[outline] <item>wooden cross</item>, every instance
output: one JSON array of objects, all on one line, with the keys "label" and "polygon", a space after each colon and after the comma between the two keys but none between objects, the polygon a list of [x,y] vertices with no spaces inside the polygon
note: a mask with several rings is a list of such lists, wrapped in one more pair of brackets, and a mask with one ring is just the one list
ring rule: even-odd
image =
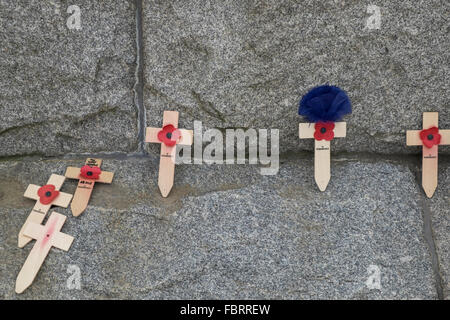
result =
[{"label": "wooden cross", "polygon": [[[24,234],[24,231],[29,223],[33,222],[34,223],[41,224],[45,217],[51,206],[57,206],[67,208],[72,198],[71,194],[60,192],[50,201],[43,201],[39,195],[38,196],[38,191],[41,187],[37,185],[30,184],[25,191],[24,196],[37,201],[33,209],[20,231],[18,237],[18,246],[21,248],[25,246],[32,239]],[[52,174],[47,182],[47,186],[52,185],[54,188],[54,190],[59,191],[65,181],[65,177],[60,175]],[[42,201],[48,203],[46,204],[42,203]]]},{"label": "wooden cross", "polygon": [[[425,145],[420,136],[421,130],[407,130],[407,146],[423,146],[422,151],[422,185],[427,197],[431,198],[436,190],[438,183],[438,145],[433,145],[430,149]],[[425,130],[434,127],[438,128],[438,112],[423,112],[423,129]],[[440,145],[450,145],[450,130],[438,130],[441,137]]]},{"label": "wooden cross", "polygon": [[[101,171],[98,177],[91,179],[81,176],[81,169],[76,167],[67,167],[65,175],[66,177],[72,179],[79,179],[78,185],[76,190],[74,196],[73,200],[71,204],[71,209],[74,216],[79,216],[86,208],[88,203],[94,186],[96,182],[105,183],[111,184],[113,179],[114,174],[113,172]],[[85,165],[93,169],[100,168],[102,161],[101,159],[88,158],[85,163]],[[88,171],[87,174],[91,173],[94,178],[95,175],[95,171],[93,176],[91,171]]]},{"label": "wooden cross", "polygon": [[63,250],[68,251],[74,239],[73,237],[60,232],[61,229],[66,219],[65,216],[53,211],[45,226],[37,223],[31,222],[26,225],[24,232],[26,236],[37,240],[18,275],[15,289],[16,293],[21,293],[32,284],[40,268],[49,252],[52,246]]},{"label": "wooden cross", "polygon": [[[330,172],[330,148],[331,146],[330,141],[324,140],[320,140],[315,139],[315,161],[314,165],[315,171],[315,180],[318,186],[321,191],[325,191],[330,180],[331,175]],[[315,128],[315,123],[299,123],[299,135],[300,139],[307,139],[314,138]],[[346,135],[346,122],[336,122],[334,130],[334,138],[344,138]]]},{"label": "wooden cross", "polygon": [[[179,113],[175,111],[164,111],[163,118],[163,129],[159,128],[148,127],[146,130],[146,142],[153,143],[161,143],[160,164],[159,168],[158,185],[163,197],[167,197],[173,186],[175,166],[176,149],[176,145],[192,145],[193,137],[193,130],[177,129],[178,125]],[[168,136],[167,138],[175,143],[173,146],[169,146],[164,143],[158,138],[158,134],[168,125],[171,125],[179,131],[179,137]]]}]

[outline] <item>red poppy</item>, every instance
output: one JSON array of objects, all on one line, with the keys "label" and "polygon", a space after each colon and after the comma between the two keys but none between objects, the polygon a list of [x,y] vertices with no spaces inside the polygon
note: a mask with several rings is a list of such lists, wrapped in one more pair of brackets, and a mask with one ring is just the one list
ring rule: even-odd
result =
[{"label": "red poppy", "polygon": [[317,122],[315,125],[315,129],[314,138],[319,141],[324,139],[328,141],[331,141],[334,137],[334,131],[335,126],[334,122]]},{"label": "red poppy", "polygon": [[441,136],[439,133],[439,129],[436,127],[431,127],[431,128],[424,130],[423,129],[420,133],[420,137],[423,143],[427,148],[431,148],[435,145],[439,145],[441,141]]},{"label": "red poppy", "polygon": [[80,175],[85,178],[88,179],[92,179],[94,180],[99,179],[99,175],[100,175],[102,171],[101,170],[99,167],[95,166],[92,167],[88,165],[84,165],[81,169],[80,171]]},{"label": "red poppy", "polygon": [[39,200],[42,204],[46,205],[52,203],[55,198],[59,195],[59,191],[54,189],[56,189],[54,185],[49,184],[43,186],[38,189],[38,195],[40,199]]},{"label": "red poppy", "polygon": [[171,124],[164,126],[158,133],[158,139],[167,146],[171,147],[175,145],[180,137],[181,137],[181,131],[176,128],[172,125]]}]

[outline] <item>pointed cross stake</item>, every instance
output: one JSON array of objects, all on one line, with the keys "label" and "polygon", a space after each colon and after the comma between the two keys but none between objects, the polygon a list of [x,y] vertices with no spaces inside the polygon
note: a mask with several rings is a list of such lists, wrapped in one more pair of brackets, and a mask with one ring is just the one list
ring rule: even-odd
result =
[{"label": "pointed cross stake", "polygon": [[[159,128],[148,127],[146,131],[146,142],[155,143],[161,143],[160,164],[159,168],[158,185],[163,197],[167,197],[173,186],[175,166],[176,149],[176,145],[192,145],[193,135],[193,130],[178,129],[180,135],[173,146],[169,146],[164,143],[158,137],[158,133],[163,130]],[[163,120],[163,127],[171,125],[176,129],[178,126],[179,113],[175,111],[164,111]],[[166,136],[170,140],[175,141],[172,137]]]},{"label": "pointed cross stake", "polygon": [[[71,204],[71,209],[74,216],[79,216],[86,208],[88,203],[94,186],[96,182],[112,184],[114,173],[112,172],[101,171],[97,179],[89,179],[81,176],[81,171],[82,169],[74,167],[68,167],[66,170],[65,177],[72,179],[79,179],[78,185],[76,190],[74,196],[73,200]],[[88,158],[85,164],[90,167],[95,169],[95,167],[100,168],[102,161],[101,159]],[[92,172],[87,172],[87,174],[91,173],[92,176]]]},{"label": "pointed cross stake", "polygon": [[[321,191],[325,191],[329,182],[331,176],[330,171],[330,141],[324,140],[315,140],[315,180],[320,190]],[[299,135],[300,139],[314,138],[315,128],[315,123],[299,123]],[[336,122],[334,130],[334,138],[344,138],[346,135],[346,122]]]},{"label": "pointed cross stake", "polygon": [[15,289],[16,293],[21,293],[32,284],[51,247],[56,247],[63,250],[68,251],[74,239],[73,237],[60,232],[61,229],[66,219],[65,216],[53,211],[45,226],[32,222],[31,222],[25,227],[24,234],[29,237],[37,240],[17,277]]},{"label": "pointed cross stake", "polygon": [[[38,190],[42,187],[32,184],[30,184],[26,190],[24,196],[37,201],[33,209],[20,231],[18,237],[18,245],[21,249],[24,246],[33,239],[25,235],[24,236],[24,231],[29,223],[34,222],[32,223],[41,224],[45,217],[51,206],[58,206],[62,207],[67,208],[72,198],[72,195],[67,193],[59,192],[59,194],[47,204],[42,203],[39,195],[38,194]],[[54,190],[59,191],[61,187],[65,180],[65,177],[60,175],[52,174],[48,180],[47,185],[54,185]]]},{"label": "pointed cross stake", "polygon": [[[422,157],[422,185],[427,197],[431,198],[436,190],[438,183],[438,145],[434,145],[430,148],[424,145],[420,135],[421,130],[407,130],[407,146],[423,146]],[[438,128],[438,112],[423,112],[423,129],[426,130],[433,127]],[[438,130],[441,137],[440,145],[450,145],[450,130]]]}]

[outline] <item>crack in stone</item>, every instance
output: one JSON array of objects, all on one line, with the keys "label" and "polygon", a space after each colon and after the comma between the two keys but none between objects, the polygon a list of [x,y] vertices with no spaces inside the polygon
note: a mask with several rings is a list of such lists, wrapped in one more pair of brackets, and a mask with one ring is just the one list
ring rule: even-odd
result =
[{"label": "crack in stone", "polygon": [[31,129],[37,126],[50,124],[57,123],[56,121],[46,120],[42,120],[44,121],[39,121],[35,122],[27,123],[20,125],[10,127],[6,128],[5,129],[0,131],[0,135],[2,135],[8,133],[8,132],[18,130],[30,128]]},{"label": "crack in stone", "polygon": [[177,102],[166,94],[160,90],[148,83],[145,83],[143,89],[147,91],[149,94],[161,99],[165,101],[166,105],[170,105],[176,107],[191,118],[195,119],[195,116],[191,109]]},{"label": "crack in stone", "polygon": [[135,105],[137,109],[138,123],[137,122],[138,132],[138,149],[141,154],[146,154],[145,145],[145,139],[146,117],[145,107],[143,103],[144,78],[143,73],[143,56],[144,58],[143,49],[143,35],[142,12],[143,12],[142,5],[142,0],[135,0],[136,16],[136,60],[135,83],[133,89],[135,93]]},{"label": "crack in stone", "polygon": [[90,120],[95,117],[101,116],[108,113],[116,113],[114,112],[127,114],[128,112],[120,110],[118,106],[111,106],[107,104],[102,104],[99,109],[94,112],[90,113],[89,113],[79,118],[74,118],[70,116],[67,117],[70,118],[68,119],[73,118],[73,124],[79,125],[85,122]]},{"label": "crack in stone", "polygon": [[214,106],[212,102],[203,100],[201,96],[201,95],[194,90],[191,90],[191,93],[194,98],[197,102],[198,106],[205,112],[212,117],[213,117],[219,120],[223,123],[227,122],[226,121],[225,116],[219,111]]}]

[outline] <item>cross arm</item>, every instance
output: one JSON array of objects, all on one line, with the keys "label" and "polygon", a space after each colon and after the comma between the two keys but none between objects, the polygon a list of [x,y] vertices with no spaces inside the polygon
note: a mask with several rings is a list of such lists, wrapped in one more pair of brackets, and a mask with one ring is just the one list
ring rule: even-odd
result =
[{"label": "cross arm", "polygon": [[[114,173],[112,172],[102,171],[99,177],[100,178],[92,181],[98,182],[105,183],[111,183],[113,179]],[[75,167],[68,167],[66,170],[65,176],[68,178],[75,179],[80,179],[80,170],[82,169]],[[90,179],[85,179],[88,180]]]},{"label": "cross arm", "polygon": [[61,232],[58,232],[54,234],[52,240],[52,246],[53,246],[65,251],[68,251],[71,245],[74,240],[74,237],[71,236]]},{"label": "cross arm", "polygon": [[[407,145],[410,146],[420,146],[424,144],[420,138],[420,134],[421,130],[408,130],[407,133]],[[440,145],[450,145],[450,130],[439,130],[439,134],[441,135],[441,141]]]},{"label": "cross arm", "polygon": [[441,145],[450,145],[450,130],[439,130],[439,132],[441,135]]},{"label": "cross arm", "polygon": [[156,143],[160,143],[160,142],[157,136],[159,131],[161,130],[161,128],[147,127],[146,130],[146,137],[145,142]]},{"label": "cross arm", "polygon": [[59,190],[62,186],[66,178],[67,177],[55,174],[51,174],[51,175],[47,183],[48,184],[54,185],[56,190]]},{"label": "cross arm", "polygon": [[24,197],[35,200],[39,200],[38,191],[40,187],[40,186],[32,184],[29,184],[24,194]]},{"label": "cross arm", "polygon": [[42,236],[45,231],[45,226],[38,224],[34,222],[30,222],[25,226],[23,234],[28,237],[34,239],[38,239]]},{"label": "cross arm", "polygon": [[[156,143],[161,143],[161,142],[158,138],[158,133],[161,129],[162,128],[147,127],[146,130],[146,138],[145,142]],[[193,137],[193,131],[191,130],[181,129],[177,129],[181,132],[181,137],[177,144],[184,145],[192,145]]]},{"label": "cross arm", "polygon": [[82,169],[75,167],[67,167],[65,174],[65,177],[72,179],[79,179],[80,171]]},{"label": "cross arm", "polygon": [[[49,179],[47,183],[47,184],[54,185],[56,190],[59,190],[62,186],[65,180],[65,177],[60,175],[54,174],[52,174]],[[35,200],[39,200],[39,195],[38,197],[37,192],[40,187],[40,186],[32,184],[30,184],[27,188],[24,194],[25,197]]]},{"label": "cross arm", "polygon": [[[314,138],[315,127],[315,123],[300,123],[299,126],[299,136],[301,139]],[[335,124],[334,133],[336,138],[342,138],[346,136],[346,122],[336,122]]]},{"label": "cross arm", "polygon": [[[72,198],[72,195],[67,193],[61,192],[60,192],[58,196],[53,200],[52,205],[58,206],[66,208],[69,204]],[[33,185],[35,184],[30,184],[27,188],[24,194],[25,197],[35,200],[39,201],[38,191],[40,187],[41,186]]]},{"label": "cross arm", "polygon": [[[65,251],[68,251],[74,239],[72,236],[57,231],[52,237],[52,246],[53,246]],[[38,239],[43,237],[46,231],[46,227],[42,225],[32,222],[31,222],[24,228],[24,235],[34,239]]]},{"label": "cross arm", "polygon": [[73,196],[71,194],[60,192],[58,196],[56,197],[52,203],[52,205],[67,208]]},{"label": "cross arm", "polygon": [[406,137],[407,141],[406,142],[408,146],[416,146],[423,145],[423,143],[421,139],[420,138],[420,134],[421,130],[408,130],[407,133]]},{"label": "cross arm", "polygon": [[99,179],[95,180],[96,182],[107,183],[112,183],[113,178],[114,174],[113,172],[102,171],[100,175],[99,174]]}]

